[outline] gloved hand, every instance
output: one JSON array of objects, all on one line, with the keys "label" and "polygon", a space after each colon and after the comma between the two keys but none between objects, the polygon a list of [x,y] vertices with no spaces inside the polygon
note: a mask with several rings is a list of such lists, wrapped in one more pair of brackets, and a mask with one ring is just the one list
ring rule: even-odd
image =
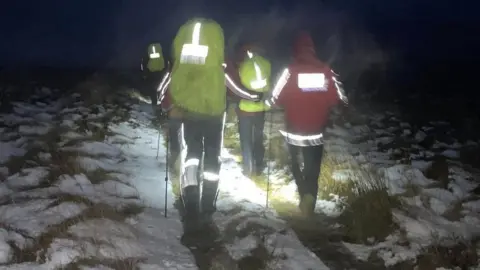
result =
[{"label": "gloved hand", "polygon": [[255,94],[258,96],[258,97],[256,101],[258,102],[262,102],[264,101],[265,93],[261,92]]}]

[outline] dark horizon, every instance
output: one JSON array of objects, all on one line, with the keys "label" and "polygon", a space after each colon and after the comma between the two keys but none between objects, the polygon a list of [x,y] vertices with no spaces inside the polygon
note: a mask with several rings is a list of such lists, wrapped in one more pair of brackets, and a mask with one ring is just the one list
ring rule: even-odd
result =
[{"label": "dark horizon", "polygon": [[443,60],[468,61],[479,56],[476,53],[478,42],[473,34],[478,27],[478,17],[473,13],[476,9],[458,5],[450,5],[446,2],[391,1],[387,3],[370,0],[360,2],[351,0],[318,3],[314,1],[295,2],[291,1],[264,1],[261,5],[251,0],[240,3],[236,1],[183,1],[179,3],[172,1],[153,1],[105,0],[100,2],[91,0],[73,3],[48,0],[39,2],[31,0],[27,7],[24,2],[9,2],[4,10],[5,15],[0,16],[0,28],[8,42],[0,44],[0,66],[104,67],[118,67],[133,68],[138,65],[139,58],[149,41],[159,40],[168,52],[168,47],[179,25],[192,16],[203,15],[212,17],[220,22],[225,29],[227,45],[245,37],[254,39],[263,33],[244,34],[249,29],[241,29],[245,21],[255,21],[271,25],[277,32],[273,33],[268,42],[274,46],[273,51],[279,51],[278,55],[289,54],[287,49],[291,41],[288,33],[305,26],[320,30],[312,32],[317,38],[317,43],[325,43],[325,26],[316,24],[321,20],[338,24],[337,13],[367,30],[387,53],[394,53],[419,64],[435,60]]}]

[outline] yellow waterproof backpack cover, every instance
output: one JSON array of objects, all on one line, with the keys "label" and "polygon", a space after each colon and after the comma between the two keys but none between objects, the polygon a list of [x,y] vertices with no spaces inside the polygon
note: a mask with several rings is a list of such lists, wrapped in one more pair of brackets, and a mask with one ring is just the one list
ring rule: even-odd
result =
[{"label": "yellow waterproof backpack cover", "polygon": [[165,64],[161,45],[158,43],[153,43],[148,46],[148,60],[147,67],[150,72],[157,72],[161,71],[165,68]]},{"label": "yellow waterproof backpack cover", "polygon": [[[253,55],[242,62],[239,67],[239,76],[242,83],[247,89],[257,92],[267,92],[269,88],[269,83],[271,72],[271,65],[269,61],[263,57],[257,55]],[[239,106],[242,111],[253,112],[257,112],[266,110],[269,108],[262,102],[256,102],[245,100],[241,100]]]},{"label": "yellow waterproof backpack cover", "polygon": [[170,91],[173,103],[178,107],[188,112],[208,116],[222,116],[225,109],[226,103],[225,75],[222,65],[224,62],[224,37],[223,30],[217,22],[207,19],[200,18],[193,19],[181,26],[173,42],[173,56],[174,62],[170,87]]}]

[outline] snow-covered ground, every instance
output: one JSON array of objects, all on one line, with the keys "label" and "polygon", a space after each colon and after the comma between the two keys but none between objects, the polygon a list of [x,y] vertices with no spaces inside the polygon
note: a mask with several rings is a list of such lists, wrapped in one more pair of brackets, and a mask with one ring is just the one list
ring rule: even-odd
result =
[{"label": "snow-covered ground", "polygon": [[[125,96],[119,95],[112,104],[87,106],[77,94],[51,101],[50,96],[59,96],[59,91],[42,88],[27,102],[15,102],[12,114],[0,114],[0,269],[198,269],[194,252],[181,244],[182,228],[179,215],[174,206],[174,198],[170,182],[165,183],[165,152],[162,138],[152,124],[150,106],[142,103],[133,103]],[[220,231],[223,254],[209,253],[211,269],[251,269],[235,265],[239,262],[258,257],[258,251],[262,249],[268,269],[329,269],[309,250],[303,246],[296,236],[272,210],[265,210],[265,194],[249,179],[243,177],[239,166],[224,149],[221,188],[218,204],[219,211],[213,217]],[[165,193],[167,197],[167,218],[164,217]],[[224,255],[234,264],[224,263]]]},{"label": "snow-covered ground", "polygon": [[[374,255],[382,260],[385,267],[391,267],[407,261],[421,269],[431,269],[416,265],[420,255],[431,253],[430,247],[438,248],[464,244],[467,246],[473,244],[474,255],[469,256],[469,264],[479,264],[480,246],[477,241],[480,235],[480,199],[478,195],[478,189],[480,182],[480,171],[460,162],[460,151],[466,147],[478,147],[480,141],[468,141],[462,144],[448,135],[453,129],[446,122],[433,122],[417,130],[413,129],[409,123],[401,122],[392,112],[379,115],[362,115],[363,119],[362,124],[353,125],[347,122],[341,125],[335,125],[327,130],[326,153],[337,162],[340,169],[335,169],[332,173],[332,178],[338,182],[353,181],[366,183],[372,175],[386,185],[389,195],[399,197],[402,204],[392,210],[395,224],[399,227],[385,239],[379,240],[372,239],[368,245],[342,242],[345,247],[361,261],[367,261]],[[332,200],[318,200],[316,211],[336,219],[346,207],[344,199],[332,193]],[[297,199],[294,195],[295,185],[292,181],[288,186],[281,179],[273,177],[275,195],[285,200],[297,203]],[[436,161],[438,156],[445,156],[446,163]],[[284,171],[274,171],[274,176],[285,175]],[[273,130],[279,129],[281,125],[274,125]],[[434,175],[434,179],[426,178],[430,175]],[[442,169],[445,175],[442,179]]]}]

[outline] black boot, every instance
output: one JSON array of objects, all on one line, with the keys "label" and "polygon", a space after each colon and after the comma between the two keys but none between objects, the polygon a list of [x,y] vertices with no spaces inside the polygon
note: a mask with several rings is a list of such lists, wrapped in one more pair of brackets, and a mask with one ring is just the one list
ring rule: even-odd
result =
[{"label": "black boot", "polygon": [[209,222],[211,218],[211,217],[216,210],[216,200],[219,182],[217,181],[205,181],[204,179],[203,184],[202,196],[201,201],[202,215],[205,219],[205,222]]}]

